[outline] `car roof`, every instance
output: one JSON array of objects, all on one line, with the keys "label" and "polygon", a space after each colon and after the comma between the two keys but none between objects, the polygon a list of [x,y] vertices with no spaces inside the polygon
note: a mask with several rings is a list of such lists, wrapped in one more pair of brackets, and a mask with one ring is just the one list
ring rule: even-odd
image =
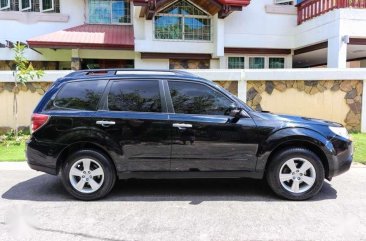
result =
[{"label": "car roof", "polygon": [[105,78],[112,79],[119,79],[130,78],[137,79],[141,78],[158,79],[169,79],[190,80],[201,81],[209,83],[212,82],[205,79],[188,72],[183,71],[179,70],[159,70],[137,69],[97,69],[95,70],[82,70],[73,72],[69,74],[64,77],[57,80],[58,83],[61,83],[76,80],[84,80],[107,79]]}]

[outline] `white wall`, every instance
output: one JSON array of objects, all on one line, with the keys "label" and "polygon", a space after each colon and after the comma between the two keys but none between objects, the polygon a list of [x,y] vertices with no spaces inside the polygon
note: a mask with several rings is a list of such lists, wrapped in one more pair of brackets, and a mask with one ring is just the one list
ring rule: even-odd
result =
[{"label": "white wall", "polygon": [[293,35],[297,24],[296,23],[297,15],[281,14],[271,14],[266,12],[265,6],[273,4],[274,0],[257,0],[255,1],[251,1],[250,5],[246,7],[240,12],[234,12],[225,19],[225,47],[235,47],[258,48],[293,48]]},{"label": "white wall", "polygon": [[325,14],[313,19],[306,21],[297,27],[295,33],[295,40],[294,47],[297,48],[307,46],[312,44],[326,41],[326,40],[340,36],[348,35],[352,37],[366,37],[366,15],[364,9],[339,9],[331,11]]},{"label": "white wall", "polygon": [[[30,21],[26,23],[14,20],[5,20],[0,18],[0,42],[5,43],[5,40],[9,40],[14,42],[19,41],[26,42],[27,39],[60,30],[81,25],[85,22],[85,6],[83,0],[60,0],[60,14],[69,16],[68,21],[64,22],[36,22]],[[33,51],[27,51],[27,57],[33,60],[39,60],[43,59],[63,61],[67,58],[70,60],[68,53],[58,50],[59,52],[54,52],[54,53],[46,51],[42,56]],[[12,59],[12,54],[10,49],[0,48],[0,60]],[[27,13],[31,16],[32,13]]]}]

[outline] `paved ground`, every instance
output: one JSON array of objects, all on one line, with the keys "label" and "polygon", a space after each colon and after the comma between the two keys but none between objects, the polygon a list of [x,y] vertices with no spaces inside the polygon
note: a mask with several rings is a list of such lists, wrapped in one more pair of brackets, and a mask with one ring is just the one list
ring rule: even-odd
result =
[{"label": "paved ground", "polygon": [[58,178],[32,171],[21,164],[0,164],[0,240],[105,240],[109,241],[122,240],[243,240],[366,240],[366,168],[353,167],[350,172],[333,180],[331,184],[326,183],[320,194],[315,199],[303,202],[293,202],[281,200],[275,197],[264,182],[251,180],[218,180],[160,181],[120,181],[111,195],[105,200],[94,202],[84,202],[73,200],[64,190]]}]

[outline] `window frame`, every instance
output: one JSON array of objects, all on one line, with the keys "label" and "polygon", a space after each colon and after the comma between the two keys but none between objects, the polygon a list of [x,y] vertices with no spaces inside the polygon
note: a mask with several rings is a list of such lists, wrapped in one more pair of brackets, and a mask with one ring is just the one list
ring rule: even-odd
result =
[{"label": "window frame", "polygon": [[167,79],[165,82],[165,86],[164,86],[166,94],[167,102],[169,106],[170,113],[172,114],[179,115],[198,116],[226,116],[224,115],[218,115],[200,114],[196,114],[176,113],[175,111],[173,101],[170,90],[169,83],[170,82],[189,83],[198,84],[203,85],[221,94],[237,106],[239,107],[243,107],[243,111],[247,113],[246,109],[237,100],[221,90],[220,88],[215,87],[203,82],[199,81],[182,80],[178,79]]},{"label": "window frame", "polygon": [[[268,65],[267,62],[268,64],[267,56],[248,56],[248,69],[260,70],[264,69],[268,69]],[[252,59],[256,59],[254,58],[259,58],[264,60],[263,64],[263,68],[251,68],[250,65],[250,60]]]},{"label": "window frame", "polygon": [[49,13],[60,14],[62,15],[60,10],[61,0],[51,0],[52,6],[52,8],[44,9],[43,8],[43,1],[41,0],[26,0],[29,5],[30,3],[29,7],[24,8],[22,5],[22,0],[7,0],[7,6],[2,7],[1,6],[0,11],[13,12],[21,12],[31,14],[44,13],[48,14]]},{"label": "window frame", "polygon": [[[288,56],[286,55],[249,55],[241,54],[243,55],[237,54],[225,54],[224,64],[226,69],[229,69],[229,58],[232,57],[240,57],[244,58],[245,63],[244,64],[244,68],[245,70],[250,69],[249,61],[249,57],[250,58],[256,57],[265,58],[265,68],[263,69],[270,69],[269,60],[271,58],[280,58],[284,59],[284,68],[282,69],[285,69],[292,68],[288,66]],[[233,70],[241,70],[239,69],[230,69]],[[259,70],[261,69],[256,69]]]},{"label": "window frame", "polygon": [[[268,59],[268,69],[286,69],[286,57],[282,56],[269,56]],[[284,65],[283,68],[270,68],[270,59],[283,59],[284,63],[282,64]]]},{"label": "window frame", "polygon": [[112,2],[119,2],[116,0],[109,0],[110,10],[110,23],[91,23],[90,18],[90,0],[87,0],[86,2],[87,6],[86,11],[87,23],[92,24],[94,24],[99,25],[97,24],[104,25],[133,25],[133,19],[134,15],[133,7],[131,2],[130,0],[129,5],[130,11],[129,9],[130,17],[130,21],[127,23],[118,23],[112,22],[113,13],[112,8]]},{"label": "window frame", "polygon": [[10,4],[11,0],[7,0],[7,5],[3,7],[2,8],[0,4],[0,11],[3,10],[10,9]]},{"label": "window frame", "polygon": [[21,12],[29,10],[33,9],[32,8],[32,0],[27,0],[29,4],[29,7],[25,8],[23,8],[22,4],[22,0],[19,0],[19,11]]},{"label": "window frame", "polygon": [[[102,103],[101,107],[98,110],[115,113],[121,113],[148,114],[163,114],[168,112],[167,109],[167,104],[165,96],[163,84],[163,80],[161,79],[145,78],[120,78],[118,79],[111,79],[107,85],[105,89],[104,93],[101,99]],[[108,106],[108,102],[109,94],[111,90],[113,83],[118,82],[125,81],[127,80],[128,81],[132,80],[137,81],[157,81],[159,90],[161,106],[161,112],[149,112],[129,111],[122,111],[110,110]]]},{"label": "window frame", "polygon": [[[227,59],[227,69],[236,70],[237,70],[240,69],[238,70],[246,69],[246,65],[248,61],[247,62],[247,57],[245,56],[228,56]],[[243,64],[243,68],[229,68],[230,66],[230,58],[242,58],[244,60]]]},{"label": "window frame", "polygon": [[54,11],[55,7],[55,0],[50,0],[51,2],[52,7],[48,9],[44,9],[43,6],[43,0],[39,0],[39,5],[40,11],[41,13],[45,12]]},{"label": "window frame", "polygon": [[[176,0],[169,4],[154,15],[153,20],[153,29],[152,33],[153,35],[153,39],[159,41],[178,41],[201,42],[208,43],[213,42],[213,30],[214,30],[212,22],[213,19],[210,13],[198,6],[194,3],[188,0],[185,1],[187,1],[195,7],[206,14],[208,16],[194,15],[174,14],[159,13],[163,11],[168,8],[172,5],[179,1],[180,0]],[[182,19],[181,24],[182,22],[182,38],[180,39],[166,39],[156,38],[156,17],[159,17],[157,16],[177,17]],[[185,18],[191,18],[206,19],[210,20],[210,39],[208,40],[185,39]]]},{"label": "window frame", "polygon": [[274,5],[283,5],[287,6],[285,5],[291,6],[295,6],[296,4],[295,0],[274,0]]}]

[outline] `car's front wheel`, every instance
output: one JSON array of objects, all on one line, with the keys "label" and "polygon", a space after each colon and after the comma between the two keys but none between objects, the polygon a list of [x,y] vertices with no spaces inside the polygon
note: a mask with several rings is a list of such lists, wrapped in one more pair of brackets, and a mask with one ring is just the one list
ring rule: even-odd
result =
[{"label": "car's front wheel", "polygon": [[116,180],[116,176],[114,167],[110,160],[103,154],[93,150],[81,150],[71,155],[63,165],[61,175],[64,186],[71,195],[78,199],[87,201],[99,199],[103,197],[109,193],[113,187]]},{"label": "car's front wheel", "polygon": [[320,159],[316,154],[309,150],[301,148],[292,148],[281,151],[272,158],[266,171],[267,180],[269,185],[276,194],[284,198],[292,200],[306,200],[316,195],[322,189],[325,174],[323,165]]}]

